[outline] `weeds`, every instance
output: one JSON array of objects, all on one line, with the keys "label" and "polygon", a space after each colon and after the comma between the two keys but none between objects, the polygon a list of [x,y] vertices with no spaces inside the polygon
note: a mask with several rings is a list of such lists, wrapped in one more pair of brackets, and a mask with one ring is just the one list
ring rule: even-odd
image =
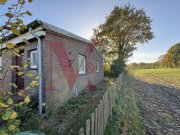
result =
[{"label": "weeds", "polygon": [[71,135],[78,134],[79,129],[85,125],[86,121],[90,116],[90,114],[94,111],[106,90],[107,86],[108,83],[104,81],[98,86],[96,91],[85,91],[82,93],[77,97],[72,98],[66,103],[62,106],[57,109],[56,112],[52,112],[48,114],[46,114],[43,118],[38,116],[39,115],[35,115],[22,124],[22,129],[25,130],[34,130],[41,131],[48,135]]},{"label": "weeds", "polygon": [[119,97],[117,98],[115,107],[113,109],[113,114],[109,121],[109,122],[106,128],[105,135],[121,135],[119,134],[128,135],[132,135],[130,134],[136,135],[140,135],[142,134],[142,130],[143,124],[141,118],[139,109],[137,105],[137,101],[133,90],[132,89],[129,81],[127,77],[124,78],[126,79],[125,81],[128,85],[125,84],[122,88],[121,88]]}]

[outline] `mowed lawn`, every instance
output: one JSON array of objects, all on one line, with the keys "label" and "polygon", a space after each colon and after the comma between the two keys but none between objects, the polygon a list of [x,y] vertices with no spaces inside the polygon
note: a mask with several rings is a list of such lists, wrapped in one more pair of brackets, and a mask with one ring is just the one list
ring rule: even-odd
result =
[{"label": "mowed lawn", "polygon": [[137,79],[139,79],[147,82],[153,84],[159,84],[167,86],[171,86],[175,87],[180,88],[180,68],[176,68],[178,69],[143,69],[131,70],[130,73]]}]

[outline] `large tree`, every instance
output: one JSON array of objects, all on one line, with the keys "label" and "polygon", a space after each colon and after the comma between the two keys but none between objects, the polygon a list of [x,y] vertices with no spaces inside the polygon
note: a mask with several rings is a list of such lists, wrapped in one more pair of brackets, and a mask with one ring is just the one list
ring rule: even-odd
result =
[{"label": "large tree", "polygon": [[176,43],[178,44],[173,45],[167,52],[163,57],[161,61],[161,66],[163,67],[176,68],[180,67],[180,43]]},{"label": "large tree", "polygon": [[128,4],[121,6],[115,6],[112,12],[106,17],[106,21],[94,30],[94,34],[92,38],[92,39],[95,43],[103,55],[105,59],[105,64],[109,63],[116,59],[120,61],[124,61],[124,62],[132,55],[134,50],[136,49],[136,45],[137,43],[141,43],[142,44],[147,42],[153,38],[154,36],[153,32],[151,30],[151,21],[150,17],[148,17],[143,9],[137,9],[133,6],[128,3]]}]

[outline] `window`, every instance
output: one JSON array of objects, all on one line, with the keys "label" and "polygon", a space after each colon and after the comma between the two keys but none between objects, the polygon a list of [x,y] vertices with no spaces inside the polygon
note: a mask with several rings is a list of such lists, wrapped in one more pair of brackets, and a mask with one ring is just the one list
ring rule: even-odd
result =
[{"label": "window", "polygon": [[100,62],[96,61],[96,72],[99,72],[99,63]]},{"label": "window", "polygon": [[30,51],[30,64],[31,62],[30,67],[32,69],[37,69],[37,62],[38,64],[37,55],[37,50],[32,50],[34,51]]},{"label": "window", "polygon": [[79,55],[78,58],[79,74],[85,74],[86,72],[86,57],[82,55]]}]

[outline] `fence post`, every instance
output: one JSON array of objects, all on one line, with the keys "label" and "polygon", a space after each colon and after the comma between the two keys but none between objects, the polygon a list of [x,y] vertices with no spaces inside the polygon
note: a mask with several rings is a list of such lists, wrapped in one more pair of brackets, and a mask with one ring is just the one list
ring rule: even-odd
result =
[{"label": "fence post", "polygon": [[98,135],[98,109],[96,107],[95,112],[95,118],[94,123],[95,121],[94,127],[95,125],[95,130],[94,135]]},{"label": "fence post", "polygon": [[[108,89],[104,94],[102,99],[98,105],[98,108],[96,108],[94,113],[92,113],[90,119],[89,118],[86,122],[86,135],[103,135],[104,133],[105,128],[106,130],[106,125],[108,121],[110,115],[111,117],[112,115],[112,111],[113,107],[115,104],[115,100],[118,96],[119,95],[120,89],[122,86],[123,74],[119,74],[118,78],[116,80]],[[77,135],[85,135],[85,131],[83,127],[79,130],[79,134]]]},{"label": "fence post", "polygon": [[117,98],[119,96],[118,91],[119,93],[119,80],[118,82],[119,78],[117,78],[116,83],[116,92],[117,96],[116,94]]},{"label": "fence post", "polygon": [[102,99],[102,112],[103,116],[102,117],[103,128],[104,130],[105,121],[106,117],[105,119],[105,112],[106,114],[105,109],[105,92]]},{"label": "fence post", "polygon": [[113,107],[115,104],[115,94],[116,96],[115,89],[115,83],[113,83]]},{"label": "fence post", "polygon": [[98,130],[97,135],[101,135],[100,132],[101,134],[100,130],[100,126],[101,122],[100,124],[101,120],[100,122],[101,118],[100,120],[101,112],[100,104],[98,104],[98,113],[97,111],[98,116],[97,114],[98,122],[97,120],[98,125],[97,132]]},{"label": "fence post", "polygon": [[91,115],[91,123],[90,121],[91,125],[91,131],[90,129],[91,135],[95,135],[95,127],[94,129],[95,125],[95,121],[94,117],[95,119],[94,115],[95,116],[93,112]]},{"label": "fence post", "polygon": [[109,88],[106,92],[106,112],[107,110],[106,117],[107,115],[106,123],[107,123],[109,116],[109,96],[108,98],[109,92]]},{"label": "fence post", "polygon": [[101,135],[103,135],[103,123],[104,125],[103,120],[103,110],[102,99],[100,102],[100,124],[101,122],[100,127],[100,131],[101,129],[100,134]]},{"label": "fence post", "polygon": [[108,120],[107,116],[108,117],[107,115],[108,113],[107,105],[108,106],[107,102],[108,104],[107,99],[107,90],[105,93],[104,104],[104,108],[105,106],[104,110],[105,114],[104,112],[104,119],[105,117],[104,121],[105,119],[104,126],[104,130],[106,128],[107,118]]},{"label": "fence post", "polygon": [[123,72],[121,75],[121,84],[122,86],[123,78]]},{"label": "fence post", "polygon": [[90,120],[89,118],[86,122],[86,135],[90,135]]},{"label": "fence post", "polygon": [[79,134],[77,135],[85,135],[84,132],[84,128],[83,127],[79,130]]},{"label": "fence post", "polygon": [[110,86],[108,89],[109,102],[109,108],[110,114],[112,117],[112,90]]}]

